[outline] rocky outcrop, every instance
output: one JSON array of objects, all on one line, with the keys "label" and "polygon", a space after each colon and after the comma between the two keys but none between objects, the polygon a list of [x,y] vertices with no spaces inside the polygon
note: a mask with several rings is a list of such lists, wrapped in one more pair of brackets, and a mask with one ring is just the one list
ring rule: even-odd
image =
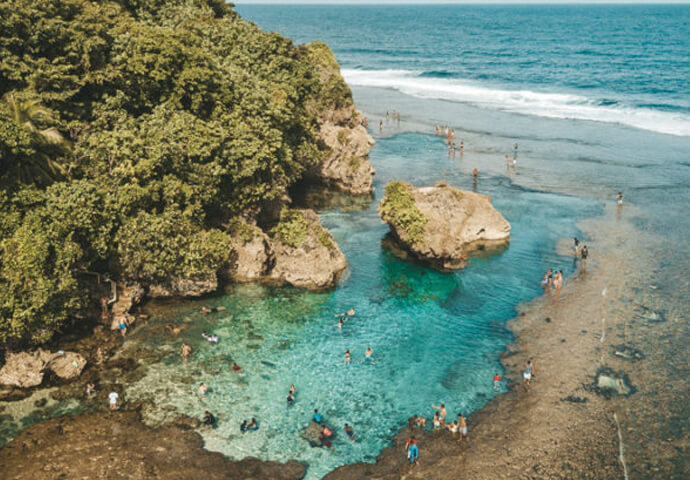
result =
[{"label": "rocky outcrop", "polygon": [[282,212],[280,221],[273,229],[270,236],[253,225],[234,223],[230,229],[232,251],[230,264],[226,272],[227,276],[235,282],[263,281],[270,283],[286,284],[317,291],[334,287],[347,265],[345,257],[338,247],[330,232],[321,225],[318,215],[311,209],[287,209]]},{"label": "rocky outcrop", "polygon": [[392,182],[386,186],[386,194],[378,207],[382,220],[388,223],[395,240],[415,258],[440,270],[451,270],[465,267],[467,260],[467,252],[505,246],[508,242],[510,233],[510,225],[505,219],[491,204],[489,196],[459,190],[442,182],[433,187],[415,188],[405,182]]},{"label": "rocky outcrop", "polygon": [[35,424],[27,428],[0,450],[0,463],[3,467],[3,479],[15,479],[51,480],[56,478],[121,479],[148,479],[171,480],[201,478],[208,480],[300,480],[305,474],[305,466],[294,460],[282,463],[249,458],[233,461],[216,452],[204,450],[202,437],[195,431],[173,425],[165,425],[157,429],[148,428],[141,423],[136,412],[117,412],[104,416],[100,411],[87,414],[63,416]]},{"label": "rocky outcrop", "polygon": [[232,251],[228,267],[226,272],[229,279],[236,282],[249,282],[259,280],[267,276],[272,266],[273,257],[270,238],[257,227],[243,223],[236,222],[230,230],[230,235]]},{"label": "rocky outcrop", "polygon": [[28,388],[38,386],[43,382],[45,371],[50,370],[61,379],[71,379],[79,376],[86,365],[86,360],[82,355],[72,352],[60,352],[52,353],[42,349],[31,352],[7,353],[4,366],[0,370],[0,384],[24,388]]},{"label": "rocky outcrop", "polygon": [[188,297],[199,297],[209,293],[215,292],[218,288],[218,280],[215,271],[210,273],[194,276],[189,278],[173,277],[167,282],[162,284],[153,284],[148,286],[148,297],[153,298]]},{"label": "rocky outcrop", "polygon": [[329,149],[328,153],[321,164],[317,166],[312,175],[316,177],[323,183],[355,195],[363,195],[370,194],[373,190],[373,178],[375,174],[375,170],[368,159],[368,154],[375,142],[363,126],[359,124],[361,116],[356,110],[352,109],[352,116],[345,125],[339,125],[330,120],[323,121],[320,125],[320,137]]},{"label": "rocky outcrop", "polygon": [[362,125],[363,121],[361,113],[355,108],[351,91],[340,74],[340,66],[328,46],[320,42],[315,42],[304,46],[311,61],[317,67],[320,74],[321,94],[316,97],[319,99],[306,107],[317,114],[320,129],[319,133],[321,139],[328,149],[327,157],[307,175],[327,185],[355,195],[369,195],[373,190],[372,182],[375,171],[368,159],[368,153],[375,142]]},{"label": "rocky outcrop", "polygon": [[[312,210],[291,210],[292,216],[289,220],[282,219],[272,240],[272,251],[274,258],[274,264],[268,276],[271,280],[313,290],[321,290],[333,287],[347,266],[347,261],[329,231],[322,226],[316,213]],[[283,227],[287,222],[291,224],[284,229],[290,233],[284,233]]]}]

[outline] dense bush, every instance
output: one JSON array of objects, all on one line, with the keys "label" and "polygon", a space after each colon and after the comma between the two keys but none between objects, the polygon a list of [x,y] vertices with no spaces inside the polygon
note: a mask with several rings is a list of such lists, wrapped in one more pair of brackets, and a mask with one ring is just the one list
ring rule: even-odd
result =
[{"label": "dense bush", "polygon": [[379,205],[379,212],[383,221],[388,222],[395,226],[399,230],[404,232],[408,240],[412,243],[417,243],[423,241],[427,221],[423,214],[417,207],[414,202],[414,197],[411,191],[411,187],[409,183],[398,181],[394,181],[387,184],[385,188],[385,194]]},{"label": "dense bush", "polygon": [[[238,216],[259,218],[263,210],[284,200],[287,190],[311,167],[323,159],[325,146],[318,140],[318,115],[325,109],[352,105],[352,98],[329,48],[322,44],[295,47],[291,41],[244,21],[223,0],[116,0],[95,2],[84,0],[8,0],[0,3],[0,202],[0,340],[43,340],[88,302],[78,273],[84,270],[109,271],[116,278],[155,282],[174,276],[187,277],[217,270],[227,258],[229,246],[222,228]],[[284,220],[275,232],[297,244],[302,235]]]}]

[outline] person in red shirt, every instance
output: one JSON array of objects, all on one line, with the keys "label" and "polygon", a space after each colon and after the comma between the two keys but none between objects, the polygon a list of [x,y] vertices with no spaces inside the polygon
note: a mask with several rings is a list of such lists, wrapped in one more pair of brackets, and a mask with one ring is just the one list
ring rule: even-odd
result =
[{"label": "person in red shirt", "polygon": [[501,377],[498,373],[496,373],[493,378],[493,387],[495,391],[498,391],[500,389],[500,385]]}]

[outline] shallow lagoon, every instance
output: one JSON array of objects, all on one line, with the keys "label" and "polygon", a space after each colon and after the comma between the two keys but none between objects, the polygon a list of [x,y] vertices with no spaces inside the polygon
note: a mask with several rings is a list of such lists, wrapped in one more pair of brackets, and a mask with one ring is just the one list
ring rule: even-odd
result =
[{"label": "shallow lagoon", "polygon": [[[600,208],[597,202],[561,195],[532,191],[513,185],[508,178],[481,176],[476,191],[492,195],[494,204],[512,224],[511,246],[499,253],[474,255],[468,268],[453,274],[440,273],[393,257],[379,245],[389,228],[379,220],[375,208],[387,181],[403,178],[417,185],[430,185],[443,178],[460,188],[473,189],[471,178],[461,171],[463,160],[450,158],[440,137],[409,133],[379,140],[370,158],[377,169],[375,201],[364,211],[327,210],[320,212],[323,223],[333,232],[350,265],[335,292],[314,294],[296,290],[247,285],[234,287],[225,295],[205,303],[226,306],[226,311],[209,315],[199,313],[200,303],[178,305],[173,316],[170,306],[152,304],[150,324],[134,332],[129,342],[150,344],[167,353],[162,362],[150,366],[146,377],[126,389],[127,400],[152,400],[156,405],[145,409],[145,418],[151,425],[184,414],[199,417],[207,408],[220,418],[217,429],[201,431],[208,449],[220,451],[234,459],[250,456],[283,461],[293,458],[309,463],[307,478],[319,478],[340,464],[373,460],[411,414],[433,415],[431,404],[445,403],[450,412],[468,413],[482,406],[494,395],[491,379],[500,368],[499,355],[511,338],[504,322],[516,314],[515,305],[541,294],[541,275],[550,266],[572,272],[572,259],[554,254],[557,239],[576,235],[575,220],[597,214]],[[332,450],[310,447],[298,434],[309,423],[313,409],[318,408],[339,435]],[[169,321],[189,323],[189,328],[173,340],[162,326]],[[356,315],[339,331],[334,314],[355,307]],[[242,435],[238,423],[252,417],[259,419],[260,430]],[[177,348],[185,340],[196,349],[193,359],[182,363]],[[353,445],[341,438],[345,421],[357,429],[357,442]],[[298,387],[297,403],[286,408],[287,387],[293,383]],[[200,336],[204,330],[218,334],[221,340],[217,346],[208,345]],[[195,390],[202,380],[213,390],[202,398]],[[374,364],[364,363],[364,350],[370,345],[374,350]],[[241,378],[230,370],[233,360],[242,366],[247,375]],[[352,350],[352,365],[344,365],[343,354],[346,349]]]}]

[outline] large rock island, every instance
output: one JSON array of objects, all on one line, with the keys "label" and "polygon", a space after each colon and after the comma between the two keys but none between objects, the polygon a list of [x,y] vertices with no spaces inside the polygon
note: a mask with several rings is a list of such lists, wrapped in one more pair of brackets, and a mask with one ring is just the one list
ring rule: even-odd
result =
[{"label": "large rock island", "polygon": [[395,181],[387,184],[385,195],[379,205],[379,213],[383,221],[389,224],[396,245],[392,245],[394,253],[402,254],[396,246],[413,257],[439,270],[452,270],[462,268],[467,264],[467,252],[494,247],[502,247],[508,243],[510,232],[510,225],[505,219],[491,204],[489,196],[466,191],[462,191],[442,182],[433,187],[415,188],[408,183]]}]

